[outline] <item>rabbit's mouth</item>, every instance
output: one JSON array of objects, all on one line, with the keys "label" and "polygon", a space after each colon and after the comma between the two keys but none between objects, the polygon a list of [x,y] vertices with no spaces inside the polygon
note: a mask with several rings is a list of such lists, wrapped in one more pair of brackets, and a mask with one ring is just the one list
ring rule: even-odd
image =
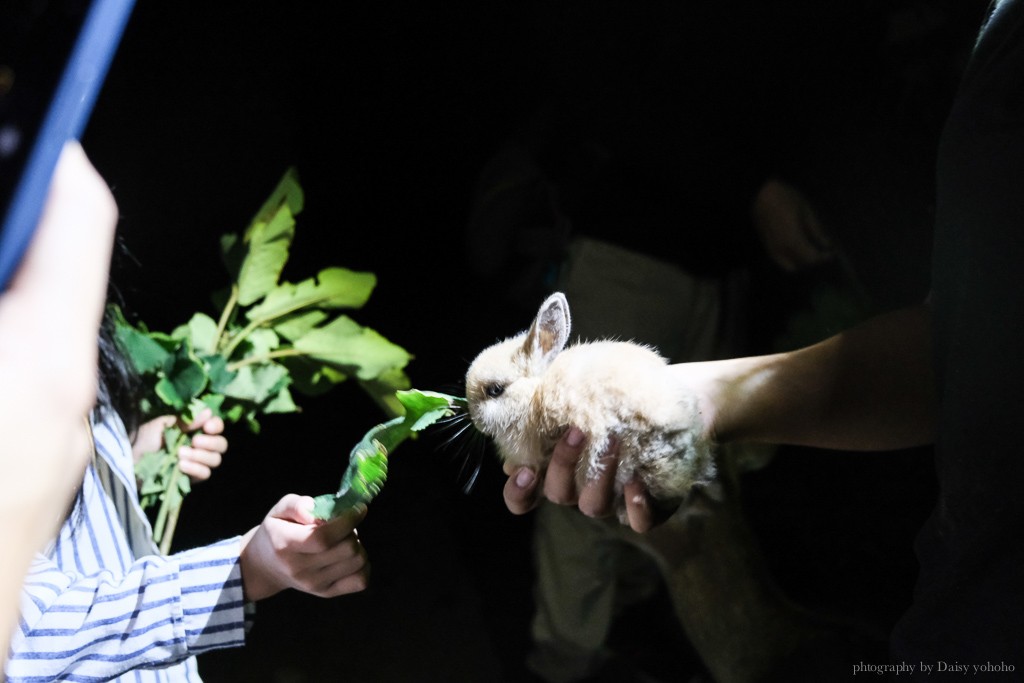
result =
[{"label": "rabbit's mouth", "polygon": [[496,431],[491,428],[483,421],[473,419],[472,421],[477,431],[486,436],[493,439],[496,435]]},{"label": "rabbit's mouth", "polygon": [[[489,437],[493,437],[496,432],[492,411],[487,410],[486,404],[478,402],[470,402],[467,406],[467,413],[471,422],[478,431]],[[489,412],[492,414],[491,420],[488,416]]]}]

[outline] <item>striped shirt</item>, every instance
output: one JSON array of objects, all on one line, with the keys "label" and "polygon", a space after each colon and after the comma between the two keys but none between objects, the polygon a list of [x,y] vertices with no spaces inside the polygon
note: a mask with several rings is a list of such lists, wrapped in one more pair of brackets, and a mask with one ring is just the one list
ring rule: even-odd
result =
[{"label": "striped shirt", "polygon": [[239,558],[241,540],[237,537],[166,557],[161,555],[152,541],[150,525],[138,502],[130,443],[120,418],[109,416],[93,425],[97,457],[86,471],[80,496],[56,539],[32,564],[22,596],[20,624],[13,637],[5,672],[10,683],[41,681],[131,681],[137,683],[201,680],[197,672],[195,655],[209,650],[244,644],[244,604]]}]

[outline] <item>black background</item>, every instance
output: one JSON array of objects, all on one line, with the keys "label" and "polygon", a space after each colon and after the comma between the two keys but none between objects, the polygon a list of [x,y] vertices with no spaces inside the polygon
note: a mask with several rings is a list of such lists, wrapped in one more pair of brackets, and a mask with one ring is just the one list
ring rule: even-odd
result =
[{"label": "black background", "polygon": [[[242,230],[288,165],[297,167],[307,200],[284,279],[299,280],[330,264],[375,272],[380,281],[367,306],[352,316],[415,354],[408,370],[415,387],[457,392],[468,362],[484,345],[521,329],[529,321],[504,309],[469,275],[463,249],[464,232],[478,170],[541,96],[545,79],[535,11],[542,3],[491,0],[480,2],[277,3],[257,1],[138,3],[84,139],[86,151],[112,187],[121,211],[120,232],[131,257],[120,257],[112,271],[129,307],[153,329],[169,330],[198,310],[212,311],[208,293],[228,283],[217,250],[221,233]],[[530,610],[529,518],[509,515],[501,500],[502,477],[484,444],[428,438],[403,446],[392,460],[389,480],[359,531],[373,563],[369,590],[329,602],[289,592],[263,602],[248,647],[201,656],[199,667],[208,681],[520,681]],[[752,519],[781,584],[802,602],[861,617],[885,631],[909,601],[915,567],[910,541],[927,510],[932,485],[927,451],[834,457],[804,449],[785,449],[768,469],[746,477]],[[225,464],[187,499],[176,539],[177,549],[246,531],[285,493],[321,494],[335,489],[350,446],[382,417],[354,386],[343,385],[324,397],[302,400],[304,413],[265,419],[260,437],[233,426]],[[840,204],[849,216],[872,217],[891,209],[882,225],[859,225],[842,236],[863,284],[883,306],[915,300],[926,290],[929,152],[922,152],[898,173],[913,173],[911,207],[901,205],[901,196],[856,165],[838,163],[829,170],[858,196]],[[877,22],[892,6],[949,8],[957,3],[865,3],[862,15],[830,2],[779,2],[787,21],[800,17],[821,74],[832,77],[820,98],[872,80],[857,68],[894,26]],[[696,666],[662,611],[651,607],[625,644],[679,680]],[[943,91],[918,106],[922,149],[927,149],[945,100]],[[947,15],[961,47],[977,26],[977,1]],[[744,4],[694,2],[705,8],[720,4],[725,23],[742,13]],[[465,494],[465,464],[482,466],[477,486]],[[911,14],[905,33],[928,29],[930,14]],[[900,154],[885,146],[873,162]],[[784,291],[798,300],[804,280]],[[834,12],[832,21],[813,26],[826,12]],[[864,52],[843,52],[862,41]]]}]

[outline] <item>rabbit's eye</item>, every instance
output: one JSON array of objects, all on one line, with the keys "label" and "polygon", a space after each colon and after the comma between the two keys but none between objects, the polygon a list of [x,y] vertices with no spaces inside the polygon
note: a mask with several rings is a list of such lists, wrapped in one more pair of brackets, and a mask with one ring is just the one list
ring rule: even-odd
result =
[{"label": "rabbit's eye", "polygon": [[485,388],[485,394],[490,398],[496,398],[500,396],[504,393],[505,386],[501,384],[493,383],[495,384],[488,384]]}]

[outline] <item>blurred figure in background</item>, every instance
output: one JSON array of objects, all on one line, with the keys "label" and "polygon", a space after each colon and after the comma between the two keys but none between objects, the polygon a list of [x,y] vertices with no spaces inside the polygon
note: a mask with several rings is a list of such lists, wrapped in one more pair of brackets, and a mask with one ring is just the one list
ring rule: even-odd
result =
[{"label": "blurred figure in background", "polygon": [[[548,53],[549,80],[534,114],[483,169],[468,232],[469,261],[477,278],[502,295],[520,321],[527,321],[549,291],[563,291],[573,307],[573,335],[583,340],[610,337],[650,343],[672,362],[697,361],[770,351],[790,312],[782,279],[806,272],[799,286],[837,282],[847,300],[830,314],[829,327],[850,325],[865,316],[870,303],[840,240],[830,231],[837,197],[862,191],[859,187],[835,188],[824,181],[842,179],[822,150],[837,149],[851,139],[872,140],[860,153],[881,145],[872,135],[891,124],[883,107],[904,76],[883,59],[891,8],[852,8],[826,3],[631,3],[608,1],[584,3],[561,2],[548,5],[539,24]],[[679,620],[707,666],[717,673],[728,659],[733,672],[758,668],[784,651],[815,648],[834,635],[811,624],[814,619],[778,596],[747,530],[738,499],[740,473],[765,465],[772,448],[732,445],[720,453],[721,489],[699,512],[714,512],[715,521],[696,527],[680,519],[644,537],[612,520],[587,518],[570,507],[542,503],[534,517],[535,599],[530,666],[544,681],[644,680],[642,670],[610,653],[606,643],[617,615],[654,594],[666,580]],[[672,547],[686,543],[706,549],[731,544],[740,559],[730,568],[719,551],[673,566]],[[734,629],[730,646],[716,640],[714,619],[730,610],[746,618],[746,634]],[[761,617],[777,626],[772,633],[756,632]],[[876,174],[891,176],[880,156]],[[865,241],[867,236],[846,234],[847,241]],[[915,195],[915,212],[925,204]],[[791,344],[818,340],[789,338]]]},{"label": "blurred figure in background", "polygon": [[[938,484],[932,510],[913,541],[919,569],[912,597],[889,635],[887,656],[860,662],[862,669],[890,679],[951,680],[969,669],[1000,680],[1018,680],[1024,646],[1024,588],[1019,568],[1024,561],[1024,506],[1019,492],[1024,476],[1018,426],[1024,370],[1020,357],[1024,300],[1019,268],[1024,252],[1019,226],[1024,207],[1018,189],[1024,178],[1024,138],[1021,134],[1020,74],[1024,60],[1024,1],[994,0],[984,9],[971,53],[943,127],[936,160],[936,201],[932,281],[926,298],[914,304],[888,310],[820,342],[788,352],[668,367],[665,380],[690,392],[700,405],[698,430],[718,444],[738,440],[868,452],[931,443]],[[542,493],[554,501],[587,497],[589,514],[607,514],[611,505],[602,473],[577,491],[573,478],[579,455],[562,439],[548,467]],[[535,492],[517,485],[522,472],[512,472],[504,492],[511,510],[529,510]],[[641,493],[632,500],[630,523],[641,530],[653,522]],[[847,665],[844,678],[859,673]]]}]

